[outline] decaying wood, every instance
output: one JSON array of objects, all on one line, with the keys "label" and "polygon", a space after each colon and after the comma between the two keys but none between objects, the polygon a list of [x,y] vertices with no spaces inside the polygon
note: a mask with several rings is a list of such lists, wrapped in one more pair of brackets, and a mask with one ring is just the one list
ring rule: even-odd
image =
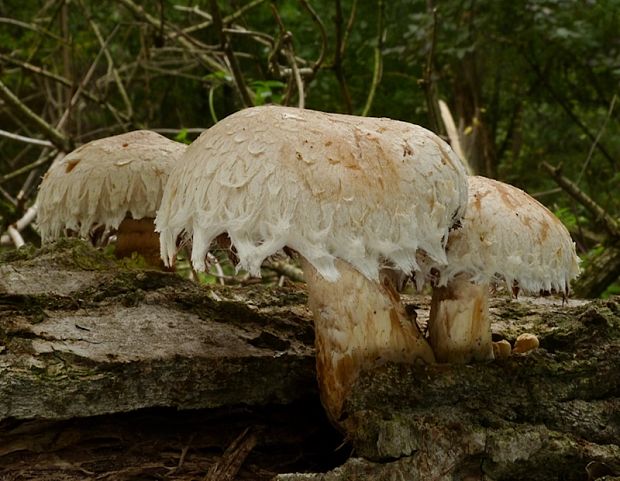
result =
[{"label": "decaying wood", "polygon": [[16,261],[0,265],[0,418],[33,418],[60,419],[126,411],[155,406],[168,406],[186,409],[214,407],[242,403],[248,404],[285,403],[302,398],[315,391],[312,327],[304,304],[305,294],[291,289],[262,290],[206,289],[172,274],[140,269],[118,269],[114,261],[82,244],[76,244],[60,253],[45,252],[31,260]]},{"label": "decaying wood", "polygon": [[[359,479],[449,480],[457,479],[488,480],[590,480],[586,468],[589,463],[605,465],[607,474],[620,475],[620,301],[610,300],[565,307],[550,304],[541,309],[530,305],[506,300],[495,304],[494,314],[504,319],[494,324],[494,333],[514,341],[515,329],[527,330],[538,334],[542,348],[527,356],[516,355],[504,360],[463,366],[452,365],[416,366],[388,364],[365,373],[360,377],[345,407],[349,437],[359,459],[351,459],[343,466],[327,474],[310,478],[285,475],[278,477],[279,481],[305,479],[329,481]],[[513,319],[520,319],[523,323],[520,328]]]},{"label": "decaying wood", "polygon": [[[343,439],[327,426],[316,392],[312,343],[314,339],[303,287],[279,288],[258,285],[231,287],[197,285],[172,274],[123,265],[81,243],[70,242],[36,252],[24,248],[0,262],[0,419],[0,479],[62,481],[106,479],[201,479],[224,464],[231,479],[268,480],[278,473],[300,471],[304,474],[279,474],[279,480],[405,479],[410,480],[484,479],[489,480],[596,480],[620,475],[620,299],[593,302],[491,299],[494,338],[513,342],[524,331],[538,335],[541,348],[529,355],[469,365],[420,365],[384,364],[362,374],[345,404],[347,436],[353,448],[353,457],[344,462],[351,448],[336,449]],[[427,299],[405,296],[407,311],[416,310],[421,323],[428,317]],[[234,441],[249,426],[253,434]]]}]

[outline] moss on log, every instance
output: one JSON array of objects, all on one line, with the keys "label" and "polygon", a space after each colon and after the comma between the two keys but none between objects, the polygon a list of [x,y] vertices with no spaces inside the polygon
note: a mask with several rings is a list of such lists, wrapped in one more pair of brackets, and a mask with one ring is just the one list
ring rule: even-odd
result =
[{"label": "moss on log", "polygon": [[[173,274],[144,269],[139,260],[121,263],[83,243],[71,241],[41,250],[20,250],[0,260],[0,420],[9,428],[11,446],[27,446],[25,431],[42,436],[45,425],[18,424],[27,419],[64,420],[161,407],[180,409],[203,408],[220,420],[217,431],[200,433],[225,445],[244,430],[237,424],[227,431],[227,409],[242,409],[246,425],[269,425],[272,414],[284,409],[289,417],[303,420],[312,404],[320,414],[315,384],[312,325],[302,287],[280,288],[259,285],[230,287],[200,286]],[[620,475],[620,300],[570,301],[567,306],[558,301],[496,298],[491,303],[494,337],[513,341],[524,331],[538,335],[541,348],[530,354],[465,366],[442,365],[420,366],[385,364],[361,375],[346,403],[344,428],[355,454],[340,467],[324,473],[280,474],[279,480],[405,479],[410,480],[600,480]],[[280,439],[287,439],[287,453],[296,453],[295,442],[307,442],[297,431],[305,424],[293,422],[278,426]],[[176,471],[167,478],[182,480],[204,476],[214,458],[195,453],[188,466],[207,466],[203,473]],[[417,312],[421,325],[429,314],[425,296],[404,297],[409,312]],[[8,479],[43,479],[40,472],[22,478],[0,452],[0,473]],[[278,457],[278,469],[239,479],[268,479],[287,466],[302,466]],[[259,430],[249,438],[258,452],[267,453],[272,445]],[[59,463],[51,479],[94,479],[105,474],[93,468],[93,477],[71,477]],[[132,473],[168,472],[146,464],[142,472],[137,465]],[[122,463],[118,453],[106,465]]]}]

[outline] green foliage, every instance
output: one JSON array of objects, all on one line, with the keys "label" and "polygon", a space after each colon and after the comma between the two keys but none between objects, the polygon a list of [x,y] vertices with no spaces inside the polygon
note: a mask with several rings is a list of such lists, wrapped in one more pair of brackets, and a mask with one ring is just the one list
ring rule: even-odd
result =
[{"label": "green foliage", "polygon": [[[620,211],[620,101],[616,98],[620,93],[620,0],[447,0],[435,3],[435,16],[426,0],[383,0],[385,32],[377,32],[379,2],[312,0],[311,5],[324,27],[325,45],[319,23],[298,0],[242,2],[218,2],[226,26],[225,42],[233,52],[253,104],[297,104],[299,95],[290,59],[293,55],[303,79],[306,107],[327,111],[361,113],[368,97],[374,73],[374,51],[382,35],[382,72],[370,113],[429,126],[434,124],[428,101],[432,86],[437,97],[446,100],[455,118],[466,131],[473,146],[471,156],[480,173],[511,182],[531,193],[551,190],[557,186],[537,168],[541,161],[563,165],[563,173],[615,217]],[[56,126],[78,86],[97,98],[79,97],[61,130],[78,143],[135,128],[206,127],[244,106],[232,65],[222,47],[222,34],[209,22],[211,2],[170,0],[159,2],[135,2],[143,10],[131,11],[124,2],[107,2],[104,8],[92,0],[78,0],[68,3],[0,1],[0,17],[14,21],[0,23],[0,78],[31,110]],[[40,149],[0,137],[0,176],[39,159]],[[554,208],[570,230],[597,230],[589,213],[576,209],[562,192],[541,198]],[[4,130],[39,138],[43,134],[17,114],[0,105],[0,124]],[[19,217],[18,207],[2,198],[0,226]],[[26,173],[0,185],[14,199],[28,178]],[[595,248],[596,242],[584,240],[579,244],[584,252]],[[175,139],[187,143],[191,140],[186,129],[182,129]],[[55,75],[67,80],[69,87],[53,79]],[[95,34],[94,25],[99,29],[105,48]],[[30,186],[30,202],[36,191]],[[145,11],[153,21],[141,16]]]},{"label": "green foliage", "polygon": [[274,80],[256,80],[250,83],[250,89],[254,92],[254,99],[255,105],[274,104],[281,104],[283,99],[283,91],[286,86],[283,82]]}]

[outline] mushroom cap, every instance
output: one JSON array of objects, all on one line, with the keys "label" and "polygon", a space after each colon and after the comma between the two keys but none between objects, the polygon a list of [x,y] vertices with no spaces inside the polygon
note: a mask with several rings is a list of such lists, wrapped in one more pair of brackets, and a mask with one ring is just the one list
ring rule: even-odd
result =
[{"label": "mushroom cap", "polygon": [[558,218],[539,202],[518,188],[498,181],[478,176],[472,176],[468,178],[469,188],[469,201],[466,214],[462,220],[462,227],[451,232],[447,246],[448,266],[440,269],[440,285],[444,285],[455,276],[466,273],[475,282],[505,281],[510,288],[516,282],[519,288],[534,293],[545,291],[567,292],[571,280],[578,276],[580,270],[574,244],[568,231]]},{"label": "mushroom cap", "polygon": [[275,106],[264,106],[242,110],[220,121],[192,143],[171,173],[156,220],[164,260],[173,263],[178,235],[193,236],[192,262],[197,270],[204,269],[207,250],[215,236],[227,233],[236,249],[240,267],[259,277],[261,261],[286,246],[295,250],[309,261],[325,279],[334,281],[339,275],[333,261],[338,258],[348,262],[370,279],[377,279],[381,260],[388,260],[404,271],[417,270],[416,253],[419,247],[438,262],[446,261],[444,249],[449,228],[461,217],[466,203],[466,176],[460,161],[445,142],[421,127],[388,119],[358,117]]},{"label": "mushroom cap", "polygon": [[154,132],[140,130],[92,141],[79,147],[50,168],[42,180],[37,200],[38,206],[38,222],[43,242],[58,238],[68,229],[79,232],[80,236],[87,236],[92,229],[101,226],[107,231],[117,228],[128,214],[135,219],[155,216],[171,166],[186,149],[186,145],[168,139]]}]

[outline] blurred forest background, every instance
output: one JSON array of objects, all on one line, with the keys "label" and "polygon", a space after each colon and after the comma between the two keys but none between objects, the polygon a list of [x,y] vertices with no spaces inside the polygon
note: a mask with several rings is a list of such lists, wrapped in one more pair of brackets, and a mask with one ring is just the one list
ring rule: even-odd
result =
[{"label": "blurred forest background", "polygon": [[585,272],[574,288],[576,295],[591,297],[620,293],[620,55],[620,0],[276,0],[192,0],[44,0],[32,1],[0,0],[0,231],[2,244],[10,248],[16,230],[31,244],[40,242],[31,220],[39,180],[56,156],[90,140],[140,128],[150,129],[187,143],[219,119],[246,106],[273,103],[302,106],[319,110],[394,118],[422,125],[446,136],[437,101],[445,101],[453,115],[465,154],[476,173],[520,186],[556,213],[569,228],[577,244]]}]

